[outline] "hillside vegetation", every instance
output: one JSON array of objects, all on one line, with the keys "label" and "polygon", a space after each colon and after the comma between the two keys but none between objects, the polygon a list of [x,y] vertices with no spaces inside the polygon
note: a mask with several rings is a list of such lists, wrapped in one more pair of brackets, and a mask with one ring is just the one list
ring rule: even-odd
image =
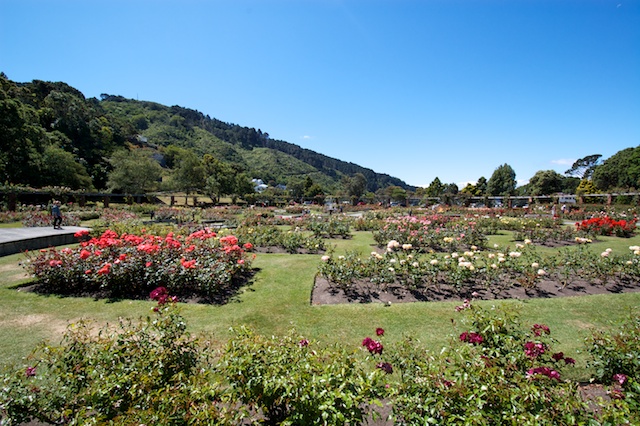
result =
[{"label": "hillside vegetation", "polygon": [[65,83],[35,80],[28,83],[16,83],[0,73],[0,183],[35,187],[64,186],[74,189],[102,190],[109,187],[109,173],[115,167],[111,157],[116,151],[142,149],[152,157],[169,174],[178,165],[174,160],[177,151],[183,159],[185,151],[201,159],[208,154],[217,162],[214,168],[220,166],[248,178],[259,178],[266,182],[285,185],[303,182],[308,178],[327,191],[333,191],[340,186],[343,178],[361,174],[366,178],[366,189],[373,192],[389,186],[397,186],[407,189],[413,189],[399,179],[350,163],[329,157],[284,141],[270,139],[267,132],[218,120],[195,110],[178,106],[167,106],[152,102],[132,100],[119,96],[104,94],[98,99],[85,97],[81,92]]}]

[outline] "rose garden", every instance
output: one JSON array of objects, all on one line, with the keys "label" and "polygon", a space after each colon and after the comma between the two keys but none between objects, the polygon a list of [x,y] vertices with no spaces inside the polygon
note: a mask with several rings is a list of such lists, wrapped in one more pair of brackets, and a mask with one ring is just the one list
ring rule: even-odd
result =
[{"label": "rose garden", "polygon": [[[640,424],[640,237],[636,230],[636,207],[590,207],[554,219],[544,205],[526,212],[521,209],[376,209],[371,206],[346,208],[344,214],[328,214],[320,209],[223,208],[193,209],[130,206],[122,208],[65,209],[65,225],[85,223],[93,231],[77,233],[78,244],[5,257],[0,261],[1,291],[0,336],[5,342],[0,399],[0,424],[174,424],[409,425],[442,424],[609,425]],[[30,209],[0,216],[2,222],[45,226],[50,218]]]}]

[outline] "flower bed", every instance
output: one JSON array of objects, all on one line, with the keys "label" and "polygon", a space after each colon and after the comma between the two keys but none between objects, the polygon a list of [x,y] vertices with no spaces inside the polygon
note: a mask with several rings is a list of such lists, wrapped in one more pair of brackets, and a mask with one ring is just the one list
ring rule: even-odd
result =
[{"label": "flower bed", "polygon": [[259,226],[243,226],[236,229],[235,232],[239,239],[243,241],[250,241],[256,249],[262,248],[268,250],[272,248],[280,248],[287,252],[292,254],[301,253],[317,253],[325,250],[325,244],[322,238],[295,229],[288,231],[284,231],[275,226],[267,225]]},{"label": "flower bed", "polygon": [[627,253],[617,254],[608,249],[598,254],[587,249],[588,239],[578,237],[576,242],[580,246],[560,250],[553,255],[542,256],[534,249],[530,240],[525,240],[524,244],[516,244],[514,249],[480,251],[476,246],[464,252],[422,255],[413,253],[411,244],[401,244],[392,240],[383,254],[374,251],[366,257],[352,251],[338,257],[330,253],[324,256],[318,268],[318,279],[326,280],[330,294],[342,293],[348,301],[367,302],[378,299],[382,294],[395,294],[398,298],[408,300],[443,300],[473,297],[485,299],[535,297],[576,294],[574,288],[584,291],[588,288],[593,292],[620,291],[638,291],[640,276],[640,247],[632,245]]},{"label": "flower bed", "polygon": [[601,235],[609,236],[613,235],[627,238],[632,237],[636,229],[636,219],[626,220],[615,220],[607,216],[603,217],[598,217],[584,220],[580,222],[576,223],[576,229],[587,234],[592,236]]},{"label": "flower bed", "polygon": [[[237,238],[232,235],[219,238],[215,232],[205,229],[184,237],[170,233],[166,236],[121,234],[108,230],[99,237],[82,242],[79,248],[50,249],[29,253],[26,267],[36,277],[38,291],[59,294],[94,295],[112,298],[138,298],[146,296],[150,290],[163,285],[173,294],[182,297],[193,297],[206,302],[223,302],[250,272],[250,258],[246,252],[252,245],[239,246]],[[84,231],[75,235],[87,240],[88,234]]]},{"label": "flower bed", "polygon": [[[28,227],[49,227],[53,226],[53,217],[48,213],[40,211],[32,211],[25,213],[22,220],[23,226]],[[79,217],[73,214],[69,213],[62,213],[62,226],[79,226],[81,221]]]},{"label": "flower bed", "polygon": [[386,219],[381,229],[372,233],[376,242],[381,247],[391,240],[400,241],[406,244],[410,244],[414,250],[427,251],[441,251],[464,250],[472,246],[483,248],[487,242],[485,236],[476,228],[473,220],[466,220],[451,216],[435,215],[420,217],[414,216],[392,217]]},{"label": "flower bed", "polygon": [[[543,324],[522,325],[515,310],[502,307],[483,309],[468,301],[457,307],[456,336],[460,336],[436,352],[431,350],[409,336],[396,343],[386,343],[385,329],[375,328],[375,337],[364,337],[359,351],[345,345],[324,345],[291,331],[288,335],[265,337],[240,327],[222,351],[212,350],[208,341],[189,334],[176,299],[163,288],[156,288],[150,295],[157,303],[151,315],[139,321],[122,320],[117,328],[103,328],[97,332],[81,322],[69,328],[61,346],[41,345],[25,360],[26,364],[6,367],[0,375],[0,414],[5,424],[23,424],[34,420],[51,424],[145,424],[222,425],[257,424],[338,425],[513,424],[523,425],[630,424],[640,423],[639,342],[640,316],[635,316],[613,333],[596,332],[584,342],[596,371],[594,379],[605,398],[590,404],[576,383],[566,379],[565,372],[576,367],[572,355],[557,351],[552,329]],[[381,418],[377,413],[384,410],[390,419]]]}]

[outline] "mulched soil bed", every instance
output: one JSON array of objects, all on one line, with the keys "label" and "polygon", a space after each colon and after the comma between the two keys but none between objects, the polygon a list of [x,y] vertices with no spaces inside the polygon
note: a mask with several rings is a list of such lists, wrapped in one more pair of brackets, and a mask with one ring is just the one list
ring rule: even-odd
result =
[{"label": "mulched soil bed", "polygon": [[604,285],[577,279],[563,288],[560,283],[556,281],[546,280],[539,282],[535,288],[525,288],[516,285],[504,290],[496,295],[483,288],[468,287],[464,292],[457,291],[453,286],[446,284],[441,284],[437,290],[435,286],[425,289],[411,290],[399,285],[390,284],[384,290],[376,289],[373,285],[363,281],[353,283],[346,293],[332,285],[325,279],[318,276],[315,281],[311,297],[311,305],[355,303],[397,303],[420,302],[457,301],[465,299],[488,300],[541,298],[564,297],[600,294],[615,294],[633,292],[640,292],[640,283],[634,282],[625,282],[616,279]]}]

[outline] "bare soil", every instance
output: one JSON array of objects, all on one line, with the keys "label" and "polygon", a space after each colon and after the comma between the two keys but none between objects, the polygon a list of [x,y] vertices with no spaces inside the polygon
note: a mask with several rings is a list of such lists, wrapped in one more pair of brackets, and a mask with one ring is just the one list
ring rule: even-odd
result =
[{"label": "bare soil", "polygon": [[311,305],[355,303],[397,303],[420,302],[461,301],[465,299],[488,300],[545,298],[579,296],[601,294],[616,294],[634,292],[640,292],[640,283],[623,281],[619,279],[614,279],[606,283],[595,283],[580,279],[575,280],[563,287],[558,281],[546,280],[537,283],[535,287],[528,288],[518,285],[511,286],[496,293],[491,292],[484,288],[471,286],[462,289],[446,284],[419,289],[411,289],[395,284],[388,285],[384,288],[377,287],[365,281],[355,282],[345,289],[341,289],[318,276],[315,281],[311,297]]}]

